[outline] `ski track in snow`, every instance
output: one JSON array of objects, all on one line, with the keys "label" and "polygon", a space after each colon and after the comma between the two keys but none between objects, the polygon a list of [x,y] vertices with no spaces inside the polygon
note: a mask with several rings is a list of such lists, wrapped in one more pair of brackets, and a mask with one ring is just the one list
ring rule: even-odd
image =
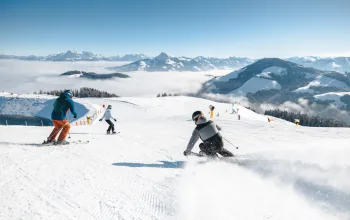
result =
[{"label": "ski track in snow", "polygon": [[[116,130],[122,133],[115,135],[103,135],[108,124],[95,120],[91,126],[73,126],[71,132],[72,140],[89,140],[89,144],[74,144],[67,146],[52,146],[36,147],[27,145],[41,142],[49,133],[52,128],[42,127],[0,126],[0,188],[1,196],[0,219],[176,219],[345,219],[350,219],[350,164],[348,157],[350,150],[347,145],[349,141],[349,129],[323,128],[309,128],[297,126],[278,120],[268,123],[267,118],[240,107],[241,121],[234,115],[224,113],[233,107],[229,104],[214,103],[208,100],[185,97],[169,97],[165,98],[140,98],[84,99],[80,101],[92,114],[104,104],[113,104],[112,114],[119,120],[115,123]],[[225,161],[210,161],[205,158],[187,157],[182,155],[194,126],[188,119],[193,111],[200,110],[207,113],[209,104],[215,105],[215,111],[220,112],[220,116],[214,120],[223,127],[222,135],[239,147],[237,151],[225,141],[225,147],[235,153],[237,157]],[[194,149],[198,152],[198,142]]]}]

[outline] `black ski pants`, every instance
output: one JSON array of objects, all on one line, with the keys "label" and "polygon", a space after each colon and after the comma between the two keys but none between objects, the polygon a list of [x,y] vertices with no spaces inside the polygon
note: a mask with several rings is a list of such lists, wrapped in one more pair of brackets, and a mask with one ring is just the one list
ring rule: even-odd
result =
[{"label": "black ski pants", "polygon": [[112,130],[113,133],[115,129],[114,128],[114,123],[110,120],[105,120],[109,125],[107,132],[110,132]]},{"label": "black ski pants", "polygon": [[224,144],[221,135],[218,134],[214,136],[205,141],[199,145],[200,150],[202,151],[209,156],[213,156],[217,153],[218,153],[224,157],[232,157],[233,155],[232,153],[224,148],[223,149]]}]

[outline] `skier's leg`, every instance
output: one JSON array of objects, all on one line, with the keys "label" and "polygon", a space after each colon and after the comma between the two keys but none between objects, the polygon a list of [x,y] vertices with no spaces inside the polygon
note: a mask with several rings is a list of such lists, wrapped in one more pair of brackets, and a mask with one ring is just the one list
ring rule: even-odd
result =
[{"label": "skier's leg", "polygon": [[108,133],[111,131],[112,127],[112,122],[110,120],[106,120],[106,121],[109,125],[107,132]]},{"label": "skier's leg", "polygon": [[205,155],[210,156],[215,156],[215,153],[213,144],[210,142],[203,142],[205,143],[201,143],[199,146],[200,149]]},{"label": "skier's leg", "polygon": [[110,122],[111,124],[110,125],[113,133],[115,131],[114,124],[111,120]]},{"label": "skier's leg", "polygon": [[61,121],[56,120],[52,120],[52,121],[54,125],[54,127],[49,137],[48,136],[48,141],[55,141],[56,137],[57,136],[59,131],[61,127],[59,122]]},{"label": "skier's leg", "polygon": [[62,127],[63,127],[59,137],[58,136],[58,141],[62,142],[63,141],[65,140],[68,134],[71,127],[68,121],[69,120],[63,120],[62,123]]},{"label": "skier's leg", "polygon": [[218,152],[221,156],[226,157],[233,157],[234,156],[233,153],[232,153],[226,149],[224,148],[220,151],[222,152]]},{"label": "skier's leg", "polygon": [[223,147],[224,145],[222,138],[221,138],[217,140],[216,143],[217,148],[216,148],[217,150],[217,154],[218,152],[221,156],[226,157],[233,157],[234,155],[229,151]]}]

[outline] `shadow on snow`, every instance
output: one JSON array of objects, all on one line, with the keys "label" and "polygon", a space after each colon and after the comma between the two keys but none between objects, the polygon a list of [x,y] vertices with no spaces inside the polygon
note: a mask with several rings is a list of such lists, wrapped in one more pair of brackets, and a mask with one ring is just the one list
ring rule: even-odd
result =
[{"label": "shadow on snow", "polygon": [[183,168],[185,164],[185,161],[176,161],[172,162],[166,161],[158,161],[162,163],[153,163],[149,164],[145,163],[131,163],[127,162],[113,163],[112,165],[116,166],[133,167],[140,167],[157,168]]}]

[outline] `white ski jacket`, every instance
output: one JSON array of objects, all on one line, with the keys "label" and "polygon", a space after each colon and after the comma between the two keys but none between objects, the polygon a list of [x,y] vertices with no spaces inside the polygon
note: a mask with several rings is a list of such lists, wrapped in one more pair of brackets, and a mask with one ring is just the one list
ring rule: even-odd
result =
[{"label": "white ski jacket", "polygon": [[114,119],[115,120],[114,116],[113,118],[110,111],[110,109],[106,109],[105,113],[104,114],[101,119],[101,121],[104,117],[106,119],[104,120],[109,120]]}]

